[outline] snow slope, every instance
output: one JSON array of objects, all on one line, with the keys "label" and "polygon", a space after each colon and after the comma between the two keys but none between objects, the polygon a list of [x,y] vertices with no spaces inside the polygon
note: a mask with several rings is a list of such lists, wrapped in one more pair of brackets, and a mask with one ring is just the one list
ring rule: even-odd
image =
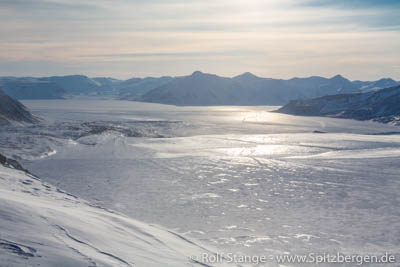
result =
[{"label": "snow slope", "polygon": [[90,266],[142,266],[146,267],[157,266],[207,266],[189,259],[189,256],[196,256],[208,250],[174,233],[157,226],[145,224],[116,213],[94,205],[86,201],[58,189],[25,172],[0,164],[0,266],[57,266],[61,267]]},{"label": "snow slope", "polygon": [[39,120],[31,114],[23,104],[5,94],[0,89],[0,125],[9,124],[15,122],[22,122],[33,123]]}]

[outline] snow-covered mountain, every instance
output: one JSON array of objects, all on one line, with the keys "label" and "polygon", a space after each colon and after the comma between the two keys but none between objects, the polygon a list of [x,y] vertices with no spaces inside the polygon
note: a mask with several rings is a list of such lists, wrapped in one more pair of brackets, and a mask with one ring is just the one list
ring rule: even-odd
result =
[{"label": "snow-covered mountain", "polygon": [[64,76],[41,78],[43,80],[51,81],[59,85],[72,95],[92,95],[103,96],[105,95],[116,96],[117,98],[132,99],[164,84],[173,79],[172,77],[165,77],[155,78],[151,77],[143,78],[133,78],[126,80],[122,80],[106,77],[100,77],[92,78],[82,75],[71,75],[69,76]]},{"label": "snow-covered mountain", "polygon": [[382,78],[382,79],[375,81],[353,81],[353,85],[354,84],[362,90],[363,92],[374,91],[386,88],[394,87],[398,85],[400,85],[400,82],[398,82],[390,78]]},{"label": "snow-covered mountain", "polygon": [[195,71],[192,75],[183,77],[176,78],[167,84],[152,90],[138,99],[139,101],[179,105],[230,105],[240,104],[240,96],[243,91],[243,88],[231,78],[220,77],[216,75],[203,73],[199,71]]},{"label": "snow-covered mountain", "polygon": [[118,86],[119,95],[121,99],[130,100],[135,100],[139,96],[143,95],[151,90],[161,86],[171,81],[174,78],[167,76],[163,77],[155,78],[153,77],[139,78],[134,78],[121,82]]},{"label": "snow-covered mountain", "polygon": [[301,99],[320,96],[330,95],[340,93],[351,93],[358,92],[357,86],[353,85],[352,82],[338,74],[330,79],[322,77],[314,76],[306,78],[293,78],[288,80],[259,78],[249,73],[246,73],[232,78],[244,87],[245,87],[250,99],[252,99],[248,104],[252,105],[253,103],[260,104],[268,104],[279,105],[295,99]]},{"label": "snow-covered mountain", "polygon": [[328,96],[306,100],[299,100],[293,101],[281,108],[276,112],[306,116],[325,116],[343,118],[348,118],[360,120],[374,120],[382,122],[390,122],[396,124],[400,121],[400,86],[385,89],[363,93],[351,94],[343,94]]},{"label": "snow-covered mountain", "polygon": [[66,94],[65,90],[59,85],[51,81],[34,78],[28,78],[2,77],[0,80],[0,88],[8,95],[16,99],[63,99]]},{"label": "snow-covered mountain", "polygon": [[38,118],[34,117],[27,109],[24,105],[19,102],[20,101],[15,100],[0,90],[0,125],[11,124],[9,123],[18,122],[33,123],[38,121]]},{"label": "snow-covered mountain", "polygon": [[250,73],[246,73],[232,78],[221,77],[196,71],[192,75],[178,78],[175,79],[165,85],[152,90],[136,100],[147,102],[181,105],[279,105],[284,104],[291,100],[343,93],[350,93],[359,92],[359,88],[350,81],[339,75],[329,79],[321,77],[295,78],[288,80],[261,78]]},{"label": "snow-covered mountain", "polygon": [[352,93],[372,91],[400,84],[392,79],[383,79],[376,81],[351,81],[340,75],[329,78],[315,76],[304,78],[294,78],[287,80],[258,77],[248,72],[242,74],[232,78],[222,77],[212,74],[208,74],[197,71],[191,75],[180,77],[171,77],[167,76],[161,77],[132,78],[127,80],[121,80],[108,77],[100,77],[92,78],[82,75],[75,75],[32,78],[0,77],[0,84],[6,93],[17,99],[58,99],[71,96],[89,96],[100,97],[178,105],[283,105],[292,100],[311,98],[342,93]]},{"label": "snow-covered mountain", "polygon": [[102,84],[102,83],[83,75],[70,75],[68,76],[56,76],[50,77],[40,78],[40,80],[53,82],[63,88],[64,90],[73,95],[85,95],[96,94],[107,91],[111,88]]},{"label": "snow-covered mountain", "polygon": [[57,76],[36,78],[30,77],[0,77],[0,87],[2,87],[5,93],[16,99],[62,99],[71,96],[107,96],[132,100],[141,95],[153,89],[165,84],[173,79],[172,77],[162,77],[156,78],[152,77],[140,78],[134,78],[126,80],[120,80],[108,77],[100,77],[92,78],[82,75],[69,75],[67,76]]},{"label": "snow-covered mountain", "polygon": [[336,75],[330,79],[316,76],[307,78],[295,78],[285,81],[286,87],[291,88],[295,88],[295,92],[296,91],[300,92],[301,96],[300,98],[306,98],[319,96],[330,95],[341,93],[354,93],[359,91],[359,88],[355,85],[349,80],[340,75]]},{"label": "snow-covered mountain", "polygon": [[[171,266],[208,266],[195,259],[204,253],[213,255],[214,253],[199,245],[173,232],[158,226],[145,224],[91,203],[60,190],[52,185],[43,182],[36,177],[26,172],[19,164],[0,155],[0,260],[1,266],[41,266],[45,267],[58,266],[70,267],[81,266]],[[226,262],[215,266],[229,266]]]}]

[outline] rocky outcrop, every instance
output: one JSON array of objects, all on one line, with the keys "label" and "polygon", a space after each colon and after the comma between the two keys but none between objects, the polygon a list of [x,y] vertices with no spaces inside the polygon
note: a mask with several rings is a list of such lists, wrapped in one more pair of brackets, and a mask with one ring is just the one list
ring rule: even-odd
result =
[{"label": "rocky outcrop", "polygon": [[10,124],[14,122],[25,123],[34,123],[39,121],[39,119],[31,114],[23,104],[7,95],[0,90],[0,125]]}]

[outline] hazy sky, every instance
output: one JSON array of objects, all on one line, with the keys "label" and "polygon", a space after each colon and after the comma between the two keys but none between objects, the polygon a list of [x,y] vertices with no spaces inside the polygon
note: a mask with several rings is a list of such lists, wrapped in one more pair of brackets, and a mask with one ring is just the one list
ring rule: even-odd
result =
[{"label": "hazy sky", "polygon": [[351,79],[373,80],[382,77],[391,77],[400,81],[400,0],[162,0],[0,0],[0,75],[35,76],[74,74],[85,74],[89,76],[110,76],[120,78],[139,76],[183,75],[199,70],[226,76],[232,76],[248,71],[264,77],[284,78],[316,75],[331,76],[339,73]]}]

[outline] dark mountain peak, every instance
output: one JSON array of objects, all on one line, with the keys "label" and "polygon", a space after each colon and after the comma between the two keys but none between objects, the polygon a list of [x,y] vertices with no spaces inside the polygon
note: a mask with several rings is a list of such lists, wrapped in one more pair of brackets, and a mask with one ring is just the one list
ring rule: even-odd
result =
[{"label": "dark mountain peak", "polygon": [[382,87],[391,87],[396,85],[399,84],[399,83],[394,80],[390,78],[381,78],[381,79],[375,82],[375,86]]},{"label": "dark mountain peak", "polygon": [[378,81],[392,82],[396,82],[391,78],[382,78],[377,81],[380,82]]},{"label": "dark mountain peak", "polygon": [[205,74],[203,72],[199,71],[194,71],[191,76],[199,76]]},{"label": "dark mountain peak", "polygon": [[214,74],[206,73],[204,73],[200,71],[196,71],[191,74],[193,75],[187,76],[186,77],[186,78],[193,79],[193,78],[197,80],[203,80],[223,78],[223,77],[218,76]]},{"label": "dark mountain peak", "polygon": [[246,72],[244,73],[234,77],[234,79],[257,79],[261,78],[257,76],[250,72]]},{"label": "dark mountain peak", "polygon": [[258,77],[250,72],[246,72],[244,73],[240,76],[247,77]]},{"label": "dark mountain peak", "polygon": [[338,74],[338,75],[333,76],[335,77],[330,78],[330,80],[341,81],[350,81],[342,76],[343,75]]}]

